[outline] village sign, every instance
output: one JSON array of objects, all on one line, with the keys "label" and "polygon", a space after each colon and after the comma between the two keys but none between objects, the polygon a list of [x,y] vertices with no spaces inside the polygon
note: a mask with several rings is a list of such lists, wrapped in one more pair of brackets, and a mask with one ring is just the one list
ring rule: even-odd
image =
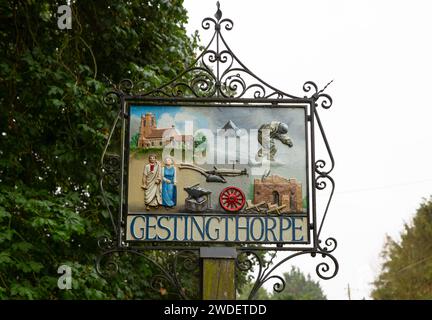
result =
[{"label": "village sign", "polygon": [[[111,219],[115,238],[104,237],[99,243],[103,251],[97,262],[97,270],[104,275],[101,265],[103,259],[120,252],[134,253],[143,257],[161,269],[161,278],[178,288],[180,297],[186,298],[176,272],[154,260],[146,253],[152,250],[170,250],[176,254],[175,262],[181,257],[190,263],[200,258],[210,248],[229,248],[234,251],[238,270],[248,270],[255,261],[259,266],[259,273],[250,297],[254,296],[260,286],[269,279],[280,281],[273,287],[280,292],[285,285],[284,279],[271,273],[291,258],[304,254],[319,255],[326,260],[317,265],[317,275],[324,279],[330,279],[338,273],[338,263],[332,254],[338,244],[334,238],[320,239],[321,232],[334,191],[334,181],[330,175],[334,166],[334,160],[318,114],[318,108],[329,109],[332,104],[332,98],[311,81],[303,85],[304,95],[298,96],[286,93],[273,87],[256,76],[236,56],[226,42],[222,32],[234,28],[231,19],[223,19],[219,4],[214,18],[204,18],[202,25],[204,30],[215,30],[209,43],[191,66],[171,81],[154,90],[146,91],[130,80],[124,80],[106,94],[105,103],[118,109],[118,115],[112,128],[102,159],[103,176],[100,183],[103,191],[108,187],[119,188],[120,204],[118,209],[113,208],[104,193],[108,215]],[[262,255],[258,251],[289,253],[271,268],[264,268]],[[316,193],[326,189],[328,198],[322,210],[318,211]],[[317,134],[327,153],[327,161],[316,157]],[[110,152],[110,148],[120,145],[120,153]]]}]

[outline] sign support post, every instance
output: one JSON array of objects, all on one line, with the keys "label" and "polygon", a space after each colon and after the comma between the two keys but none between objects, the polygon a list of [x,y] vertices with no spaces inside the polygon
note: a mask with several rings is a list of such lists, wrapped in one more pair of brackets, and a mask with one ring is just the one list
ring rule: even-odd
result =
[{"label": "sign support post", "polygon": [[235,280],[236,258],[237,254],[235,248],[221,247],[204,247],[200,249],[200,256],[202,267],[202,276],[201,280],[202,300],[236,300]]}]

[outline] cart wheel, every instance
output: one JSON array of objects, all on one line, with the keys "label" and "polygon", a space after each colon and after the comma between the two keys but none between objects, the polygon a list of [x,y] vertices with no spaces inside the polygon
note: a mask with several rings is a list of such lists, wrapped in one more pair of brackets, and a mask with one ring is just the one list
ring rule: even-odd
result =
[{"label": "cart wheel", "polygon": [[220,194],[219,201],[222,208],[226,211],[231,212],[235,212],[239,211],[244,207],[246,200],[245,194],[242,190],[238,188],[233,186],[229,186],[222,190]]}]

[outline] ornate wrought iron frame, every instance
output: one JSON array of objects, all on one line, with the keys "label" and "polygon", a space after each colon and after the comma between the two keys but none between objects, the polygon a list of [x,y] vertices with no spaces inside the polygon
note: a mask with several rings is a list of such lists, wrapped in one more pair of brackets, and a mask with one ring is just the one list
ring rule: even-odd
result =
[{"label": "ornate wrought iron frame", "polygon": [[[319,263],[316,267],[317,275],[323,279],[331,279],[338,273],[339,265],[332,253],[337,247],[337,240],[331,237],[323,241],[319,239],[335,189],[335,183],[331,175],[335,163],[317,108],[329,109],[332,105],[332,98],[324,91],[330,83],[320,90],[314,82],[308,81],[303,85],[304,97],[292,95],[277,89],[262,80],[249,70],[237,57],[229,47],[222,34],[222,30],[230,31],[233,27],[233,21],[223,17],[217,1],[217,11],[213,18],[205,18],[202,22],[203,29],[208,30],[213,26],[214,32],[209,43],[190,67],[169,82],[156,89],[147,92],[143,91],[144,83],[135,84],[129,79],[122,80],[118,85],[111,84],[113,88],[104,96],[104,103],[111,107],[117,106],[118,112],[108,137],[107,143],[101,158],[101,176],[100,185],[115,236],[114,240],[108,237],[101,238],[98,243],[102,251],[96,262],[96,271],[103,276],[108,275],[101,266],[105,258],[109,258],[115,253],[131,253],[142,257],[158,268],[161,273],[155,277],[164,280],[177,289],[179,297],[183,299],[188,298],[182,287],[177,271],[180,257],[184,259],[184,265],[198,267],[199,246],[146,245],[140,246],[126,242],[124,233],[127,189],[127,176],[128,148],[125,144],[128,128],[129,106],[134,103],[171,104],[196,104],[209,103],[239,106],[262,104],[270,107],[296,103],[308,106],[307,115],[307,122],[309,126],[310,140],[308,159],[309,163],[309,189],[310,230],[312,234],[312,246],[288,247],[279,246],[237,247],[237,268],[241,271],[248,271],[258,264],[258,275],[248,299],[253,299],[261,285],[270,280],[276,281],[273,287],[277,293],[285,289],[285,280],[280,276],[272,273],[287,261],[297,256],[309,254],[313,257],[319,256],[330,259]],[[145,252],[149,250],[173,250],[175,254],[174,264],[166,267]],[[116,217],[113,213],[104,189],[106,183],[112,186],[119,186],[120,203]],[[315,129],[317,125],[331,164],[322,159],[316,159],[315,150]],[[316,191],[327,189],[330,184],[330,194],[320,220],[317,216],[316,199]],[[120,132],[120,154],[109,154],[108,149],[116,132]],[[289,252],[272,267],[272,262],[277,252]],[[259,252],[261,250],[271,251],[271,259],[267,263]],[[118,268],[115,262],[108,261],[108,266],[117,272]]]}]

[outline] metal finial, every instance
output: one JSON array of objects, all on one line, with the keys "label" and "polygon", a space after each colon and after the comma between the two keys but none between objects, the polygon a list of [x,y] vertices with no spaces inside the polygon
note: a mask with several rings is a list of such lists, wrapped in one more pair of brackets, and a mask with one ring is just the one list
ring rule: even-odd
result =
[{"label": "metal finial", "polygon": [[326,84],[324,88],[319,91],[318,94],[319,94],[325,91],[328,86],[334,81],[334,79],[332,80],[328,83]]},{"label": "metal finial", "polygon": [[219,1],[216,2],[217,10],[217,11],[214,16],[215,16],[215,17],[219,22],[222,16],[222,11],[220,9],[220,5]]}]

